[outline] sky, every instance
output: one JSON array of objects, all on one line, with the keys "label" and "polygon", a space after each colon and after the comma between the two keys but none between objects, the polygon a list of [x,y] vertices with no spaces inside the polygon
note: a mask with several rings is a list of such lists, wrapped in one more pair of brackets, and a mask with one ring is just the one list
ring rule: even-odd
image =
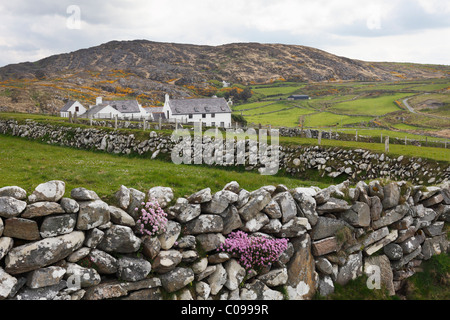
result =
[{"label": "sky", "polygon": [[368,61],[407,62],[450,65],[450,0],[444,0],[232,0],[46,0],[0,0],[0,66],[15,63],[38,60],[54,54],[66,53],[98,45],[114,40],[128,40],[145,39],[150,41],[213,45],[241,42],[278,43],[314,47],[340,56]]}]

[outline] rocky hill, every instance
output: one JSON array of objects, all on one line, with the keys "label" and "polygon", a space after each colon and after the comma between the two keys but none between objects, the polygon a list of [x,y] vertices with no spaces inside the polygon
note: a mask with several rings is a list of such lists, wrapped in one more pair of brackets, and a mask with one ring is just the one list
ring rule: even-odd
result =
[{"label": "rocky hill", "polygon": [[[422,79],[448,76],[448,70],[437,66],[390,63],[372,63],[340,57],[311,47],[277,44],[239,43],[216,46],[206,46],[155,42],[143,40],[133,41],[113,41],[102,45],[65,54],[51,56],[38,61],[10,65],[0,68],[0,106],[4,109],[11,105],[11,100],[15,100],[16,108],[23,102],[28,105],[30,99],[38,111],[50,111],[58,107],[54,105],[64,98],[74,98],[90,102],[97,95],[129,95],[146,99],[147,104],[158,104],[167,92],[176,97],[184,97],[196,95],[208,95],[211,80],[225,81],[247,85],[258,83],[269,83],[277,80],[318,82],[339,80],[364,81],[388,81],[406,79]],[[23,89],[35,90],[24,95]]]}]

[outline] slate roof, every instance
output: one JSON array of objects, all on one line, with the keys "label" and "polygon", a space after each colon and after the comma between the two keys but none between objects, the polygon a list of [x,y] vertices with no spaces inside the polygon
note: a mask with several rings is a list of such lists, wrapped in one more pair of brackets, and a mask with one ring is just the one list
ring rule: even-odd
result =
[{"label": "slate roof", "polygon": [[76,101],[70,100],[63,106],[63,108],[59,111],[62,112],[67,112],[70,108]]},{"label": "slate roof", "polygon": [[108,104],[114,108],[115,109],[122,113],[140,113],[140,111],[137,100],[118,100],[114,101],[103,101],[103,104]]},{"label": "slate roof", "polygon": [[98,105],[93,106],[89,109],[81,116],[84,118],[88,118],[91,116],[93,116],[98,113],[102,110],[108,106],[109,106],[109,104],[103,103]]},{"label": "slate roof", "polygon": [[163,107],[149,107],[144,109],[149,113],[159,113],[163,112]]},{"label": "slate roof", "polygon": [[205,99],[177,99],[169,100],[169,105],[173,114],[176,115],[197,114],[212,113],[232,113],[225,99],[223,98],[207,98]]}]

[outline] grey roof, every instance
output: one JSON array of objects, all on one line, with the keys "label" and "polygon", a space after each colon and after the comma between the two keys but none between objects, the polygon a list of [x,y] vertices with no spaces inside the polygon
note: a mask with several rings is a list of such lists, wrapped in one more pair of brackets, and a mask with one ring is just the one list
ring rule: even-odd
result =
[{"label": "grey roof", "polygon": [[163,107],[148,107],[150,108],[146,108],[146,111],[149,113],[158,113],[163,112]]},{"label": "grey roof", "polygon": [[192,114],[215,113],[232,113],[225,99],[223,98],[206,98],[204,99],[179,99],[169,100],[169,105],[173,114],[178,115]]},{"label": "grey roof", "polygon": [[98,105],[93,106],[84,113],[81,117],[86,118],[90,118],[88,117],[93,116],[98,113],[102,110],[108,106],[110,105],[108,104],[103,103]]},{"label": "grey roof", "polygon": [[74,103],[78,101],[69,100],[63,107],[60,111],[61,112],[67,112]]},{"label": "grey roof", "polygon": [[108,104],[114,108],[115,109],[122,113],[140,113],[140,111],[137,100],[117,100],[113,101],[103,101],[103,104]]}]

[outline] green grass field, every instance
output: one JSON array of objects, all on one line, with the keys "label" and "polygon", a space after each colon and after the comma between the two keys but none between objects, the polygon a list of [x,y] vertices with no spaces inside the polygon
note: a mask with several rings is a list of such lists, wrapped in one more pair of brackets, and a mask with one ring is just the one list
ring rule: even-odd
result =
[{"label": "green grass field", "polygon": [[346,102],[339,103],[333,106],[330,110],[341,113],[345,114],[354,115],[359,115],[380,116],[389,113],[401,110],[393,101],[404,99],[411,94],[395,94],[393,95],[384,95],[379,97],[373,98],[364,98]]},{"label": "green grass field", "polygon": [[280,173],[276,176],[263,176],[254,172],[247,172],[243,170],[229,170],[205,166],[183,165],[176,165],[170,162],[133,157],[121,156],[48,145],[34,141],[0,135],[0,187],[14,185],[20,186],[30,193],[40,183],[52,180],[62,180],[66,182],[66,196],[69,196],[72,189],[78,187],[84,187],[96,191],[101,198],[110,199],[122,184],[145,192],[153,186],[165,186],[173,188],[176,197],[189,195],[208,186],[215,192],[220,190],[229,182],[236,181],[244,188],[250,191],[255,190],[262,186],[283,184],[290,188],[315,185],[322,188],[327,187],[325,183],[316,181],[308,182],[285,176]]},{"label": "green grass field", "polygon": [[[425,138],[421,133],[440,135],[447,134],[441,131],[450,127],[448,119],[450,115],[448,89],[450,85],[449,79],[439,79],[381,82],[355,82],[303,83],[286,83],[280,82],[264,85],[257,85],[252,87],[256,97],[249,104],[236,105],[233,109],[236,114],[242,114],[248,123],[285,127],[298,127],[300,116],[304,116],[304,126],[311,128],[345,128],[350,127],[363,129],[371,122],[376,121],[384,126],[383,130],[393,128],[393,136],[406,136],[413,139],[413,135],[417,135],[417,139]],[[423,114],[418,115],[408,112],[404,106],[399,105],[406,97],[412,97],[409,102],[413,106],[427,99],[434,99],[445,104],[441,109],[423,109],[430,117]],[[275,101],[267,99],[267,95],[279,95],[277,99],[286,99],[288,94],[295,93],[309,94],[312,99],[308,101],[293,102],[285,100],[279,100]],[[296,103],[306,109],[284,110],[290,103]],[[267,114],[260,113],[273,111]]]},{"label": "green grass field", "polygon": [[257,86],[251,90],[257,93],[262,94],[266,96],[288,95],[292,94],[297,91],[303,88],[304,86],[305,85],[284,86],[279,85],[279,86],[268,87],[264,86],[259,87]]}]

